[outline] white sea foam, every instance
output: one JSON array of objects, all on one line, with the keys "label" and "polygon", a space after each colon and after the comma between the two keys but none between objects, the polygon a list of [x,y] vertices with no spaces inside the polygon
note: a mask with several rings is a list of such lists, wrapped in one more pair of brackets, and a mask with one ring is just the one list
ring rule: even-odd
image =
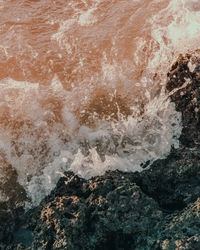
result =
[{"label": "white sea foam", "polygon": [[[178,138],[181,132],[181,119],[180,114],[175,111],[174,104],[166,100],[166,96],[161,96],[152,100],[146,106],[144,114],[140,117],[136,118],[130,116],[126,119],[122,118],[117,122],[111,122],[103,121],[95,128],[90,128],[86,126],[80,126],[77,120],[69,108],[67,97],[67,93],[55,77],[53,82],[49,88],[25,82],[19,82],[9,79],[1,82],[1,99],[6,99],[1,109],[7,109],[10,124],[5,123],[1,125],[2,129],[0,135],[2,145],[1,149],[6,153],[7,161],[17,170],[19,183],[23,185],[28,195],[32,200],[33,204],[37,205],[55,186],[59,178],[65,171],[70,170],[82,177],[87,179],[97,175],[102,175],[105,171],[117,169],[124,171],[142,171],[143,169],[141,165],[147,161],[153,162],[156,159],[165,157],[169,153],[171,146],[178,147]],[[63,106],[60,113],[63,118],[59,121],[56,120],[56,114],[53,110],[58,97]],[[23,121],[23,123],[17,123]]]},{"label": "white sea foam", "polygon": [[81,26],[94,24],[97,20],[96,16],[92,13],[96,10],[96,8],[92,8],[88,10],[87,11],[82,13],[80,16],[78,21]]},{"label": "white sea foam", "polygon": [[147,68],[151,71],[157,69],[157,73],[168,70],[180,54],[184,54],[195,50],[199,48],[200,40],[199,34],[200,32],[200,6],[198,1],[178,0],[171,0],[166,8],[162,10],[150,19],[151,26],[152,32],[152,36],[154,43],[159,44],[158,48],[154,52],[152,61],[150,60]]},{"label": "white sea foam", "polygon": [[[180,53],[185,53],[191,50],[197,49],[200,43],[200,13],[198,1],[178,0],[172,0],[161,10],[154,12],[153,4],[160,4],[164,1],[148,1],[147,5],[142,5],[143,1],[120,1],[116,3],[105,1],[106,10],[101,5],[104,1],[93,1],[90,7],[85,0],[82,10],[76,2],[69,2],[71,16],[64,15],[60,20],[48,21],[49,25],[59,24],[58,30],[51,37],[50,41],[59,47],[59,53],[55,60],[63,59],[65,64],[63,71],[70,69],[70,77],[60,82],[58,73],[49,85],[18,81],[8,78],[0,81],[0,151],[4,152],[6,160],[18,172],[18,181],[25,189],[33,205],[37,205],[55,186],[60,177],[68,170],[86,179],[103,174],[108,170],[118,170],[131,172],[142,171],[145,163],[149,161],[149,166],[157,159],[166,157],[169,153],[172,146],[176,148],[180,145],[178,139],[181,133],[181,114],[175,111],[175,105],[169,101],[168,95],[163,93],[167,72]],[[155,14],[150,15],[141,22],[141,8],[145,10],[149,9]],[[62,86],[66,83],[73,87],[69,91]],[[7,200],[6,195],[1,191],[0,199]],[[133,114],[124,115],[126,109],[130,109]],[[101,110],[100,105],[108,105],[107,109]],[[7,51],[3,45],[2,50],[6,56]],[[191,72],[195,65],[189,64]],[[51,65],[58,63],[50,59]],[[113,120],[111,112],[115,112]],[[111,111],[106,115],[106,110]],[[136,7],[132,8],[133,2]]]}]

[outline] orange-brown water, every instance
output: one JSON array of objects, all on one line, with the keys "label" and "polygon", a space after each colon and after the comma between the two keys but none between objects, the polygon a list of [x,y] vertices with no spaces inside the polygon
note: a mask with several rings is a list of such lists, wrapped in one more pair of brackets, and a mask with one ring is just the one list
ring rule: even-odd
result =
[{"label": "orange-brown water", "polygon": [[[89,0],[49,1],[45,0],[37,1],[11,1],[0,0],[0,146],[2,158],[2,162],[8,162],[18,173],[19,181],[25,188],[29,196],[34,200],[40,199],[34,196],[34,189],[44,193],[41,198],[51,190],[59,178],[59,174],[69,169],[86,178],[103,173],[108,169],[120,169],[124,171],[132,171],[141,170],[140,164],[148,160],[152,161],[160,157],[165,157],[170,150],[172,144],[178,145],[177,139],[181,131],[180,116],[169,101],[164,89],[167,72],[180,53],[184,53],[198,48],[200,40],[200,5],[199,1],[179,0]],[[178,125],[172,128],[174,122]]]}]

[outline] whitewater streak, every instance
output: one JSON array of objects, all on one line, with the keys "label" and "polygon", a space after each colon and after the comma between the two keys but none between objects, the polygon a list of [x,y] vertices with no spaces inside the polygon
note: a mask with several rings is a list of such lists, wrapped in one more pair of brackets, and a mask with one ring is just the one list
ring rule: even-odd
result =
[{"label": "whitewater streak", "polygon": [[[33,204],[37,205],[55,186],[58,180],[66,170],[70,170],[82,177],[87,179],[97,175],[102,175],[105,171],[118,169],[124,171],[143,171],[143,165],[148,161],[151,163],[156,159],[165,157],[170,151],[172,145],[177,148],[179,144],[178,139],[181,132],[181,117],[180,113],[176,112],[174,104],[167,100],[165,95],[157,97],[150,101],[145,107],[143,114],[139,117],[135,117],[130,115],[126,118],[119,114],[119,121],[105,120],[101,120],[95,127],[81,126],[69,108],[68,104],[70,100],[71,96],[55,78],[51,86],[42,87],[37,84],[33,84],[24,82],[18,82],[8,79],[0,84],[1,88],[1,99],[2,101],[1,110],[6,110],[6,118],[1,117],[1,131],[0,135],[1,145],[1,150],[6,156],[6,161],[10,163],[17,170],[19,183],[25,188],[29,197],[31,197]],[[56,102],[62,102],[62,107],[57,114],[55,111],[58,105]],[[9,116],[9,126],[7,126],[7,120]]]},{"label": "whitewater streak", "polygon": [[[164,1],[159,0],[127,1],[100,1],[82,1],[72,2],[58,1],[48,6],[44,3],[40,3],[32,1],[24,1],[20,6],[4,1],[0,2],[1,21],[0,46],[0,154],[2,163],[11,164],[18,174],[18,181],[24,188],[30,200],[30,205],[37,205],[45,196],[49,194],[65,171],[71,171],[80,176],[87,179],[97,175],[102,175],[108,170],[119,170],[128,172],[141,171],[157,159],[167,157],[172,147],[178,148],[179,144],[178,139],[181,133],[181,114],[175,110],[175,105],[170,102],[170,94],[165,91],[168,72],[180,53],[186,53],[198,48],[200,28],[200,7],[197,1],[178,0]],[[8,200],[4,191],[0,187],[0,197],[2,201]],[[0,168],[0,182],[5,178],[2,164]],[[30,12],[29,16],[21,14],[21,8]],[[15,17],[10,14],[14,9],[16,13]],[[189,85],[189,78],[185,81]]]}]

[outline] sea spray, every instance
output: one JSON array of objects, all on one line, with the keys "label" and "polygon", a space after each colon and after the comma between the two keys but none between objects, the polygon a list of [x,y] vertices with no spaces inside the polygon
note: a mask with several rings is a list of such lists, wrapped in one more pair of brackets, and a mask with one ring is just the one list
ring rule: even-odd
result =
[{"label": "sea spray", "polygon": [[[37,205],[55,187],[58,180],[66,171],[70,170],[82,177],[87,179],[97,175],[103,175],[105,171],[117,169],[128,172],[141,171],[157,159],[166,157],[172,147],[179,147],[178,139],[181,133],[181,115],[175,109],[175,105],[170,102],[169,96],[173,93],[166,93],[165,88],[167,80],[167,73],[179,55],[198,48],[199,44],[199,17],[200,13],[197,1],[180,0],[160,1],[131,1],[71,1],[67,2],[63,0],[50,3],[45,2],[25,1],[18,4],[5,1],[0,2],[1,21],[0,38],[0,143],[1,161],[12,167],[18,173],[18,182],[24,187],[32,205]],[[5,177],[4,171],[0,169],[2,181]],[[2,200],[8,200],[2,190]]]}]

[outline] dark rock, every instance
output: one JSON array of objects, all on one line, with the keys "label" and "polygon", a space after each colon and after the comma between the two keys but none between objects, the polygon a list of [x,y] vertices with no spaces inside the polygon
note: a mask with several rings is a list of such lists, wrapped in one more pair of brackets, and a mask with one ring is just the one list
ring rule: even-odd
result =
[{"label": "dark rock", "polygon": [[[13,242],[13,235],[12,233],[15,229],[15,227],[19,220],[20,216],[24,214],[24,201],[26,200],[26,196],[25,191],[21,185],[17,182],[17,174],[10,164],[8,164],[0,155],[0,162],[1,174],[5,174],[4,175],[0,180],[0,193],[1,197],[0,208],[0,249],[6,249],[4,248]],[[2,199],[2,195],[3,197],[5,199]]]},{"label": "dark rock", "polygon": [[200,249],[200,236],[199,232],[200,228],[200,198],[198,198],[195,202],[190,205],[185,209],[181,212],[173,216],[170,222],[165,225],[161,233],[159,234],[160,242],[159,242],[162,249],[185,249],[196,250]]},{"label": "dark rock", "polygon": [[[41,220],[35,226],[34,230],[35,238],[33,245],[35,249],[99,249],[134,249],[138,244],[146,246],[149,233],[158,223],[162,217],[162,213],[159,209],[158,204],[152,199],[146,196],[137,185],[133,183],[129,177],[119,172],[108,172],[104,176],[94,178],[88,182],[85,181],[76,176],[60,180],[58,185],[61,189],[57,188],[51,195],[51,201],[47,203],[41,204],[41,210],[36,221]],[[63,185],[65,188],[65,192],[63,192]],[[71,193],[71,187],[73,187],[73,191]]]},{"label": "dark rock", "polygon": [[17,242],[22,243],[26,246],[31,246],[32,243],[34,239],[33,235],[31,231],[26,229],[25,227],[20,227],[18,230],[14,231],[13,235],[14,237],[14,241]]},{"label": "dark rock", "polygon": [[[171,95],[171,100],[175,103],[177,111],[181,111],[182,115],[183,131],[180,140],[183,146],[192,147],[200,145],[200,135],[199,131],[200,125],[200,52],[197,52],[193,55],[186,55],[185,57],[181,56],[179,59],[178,64],[176,63],[173,70],[171,70],[168,74],[169,81],[166,87],[168,90],[173,92]],[[195,67],[191,73],[189,69],[189,64]],[[174,79],[174,75],[176,76]]]}]

